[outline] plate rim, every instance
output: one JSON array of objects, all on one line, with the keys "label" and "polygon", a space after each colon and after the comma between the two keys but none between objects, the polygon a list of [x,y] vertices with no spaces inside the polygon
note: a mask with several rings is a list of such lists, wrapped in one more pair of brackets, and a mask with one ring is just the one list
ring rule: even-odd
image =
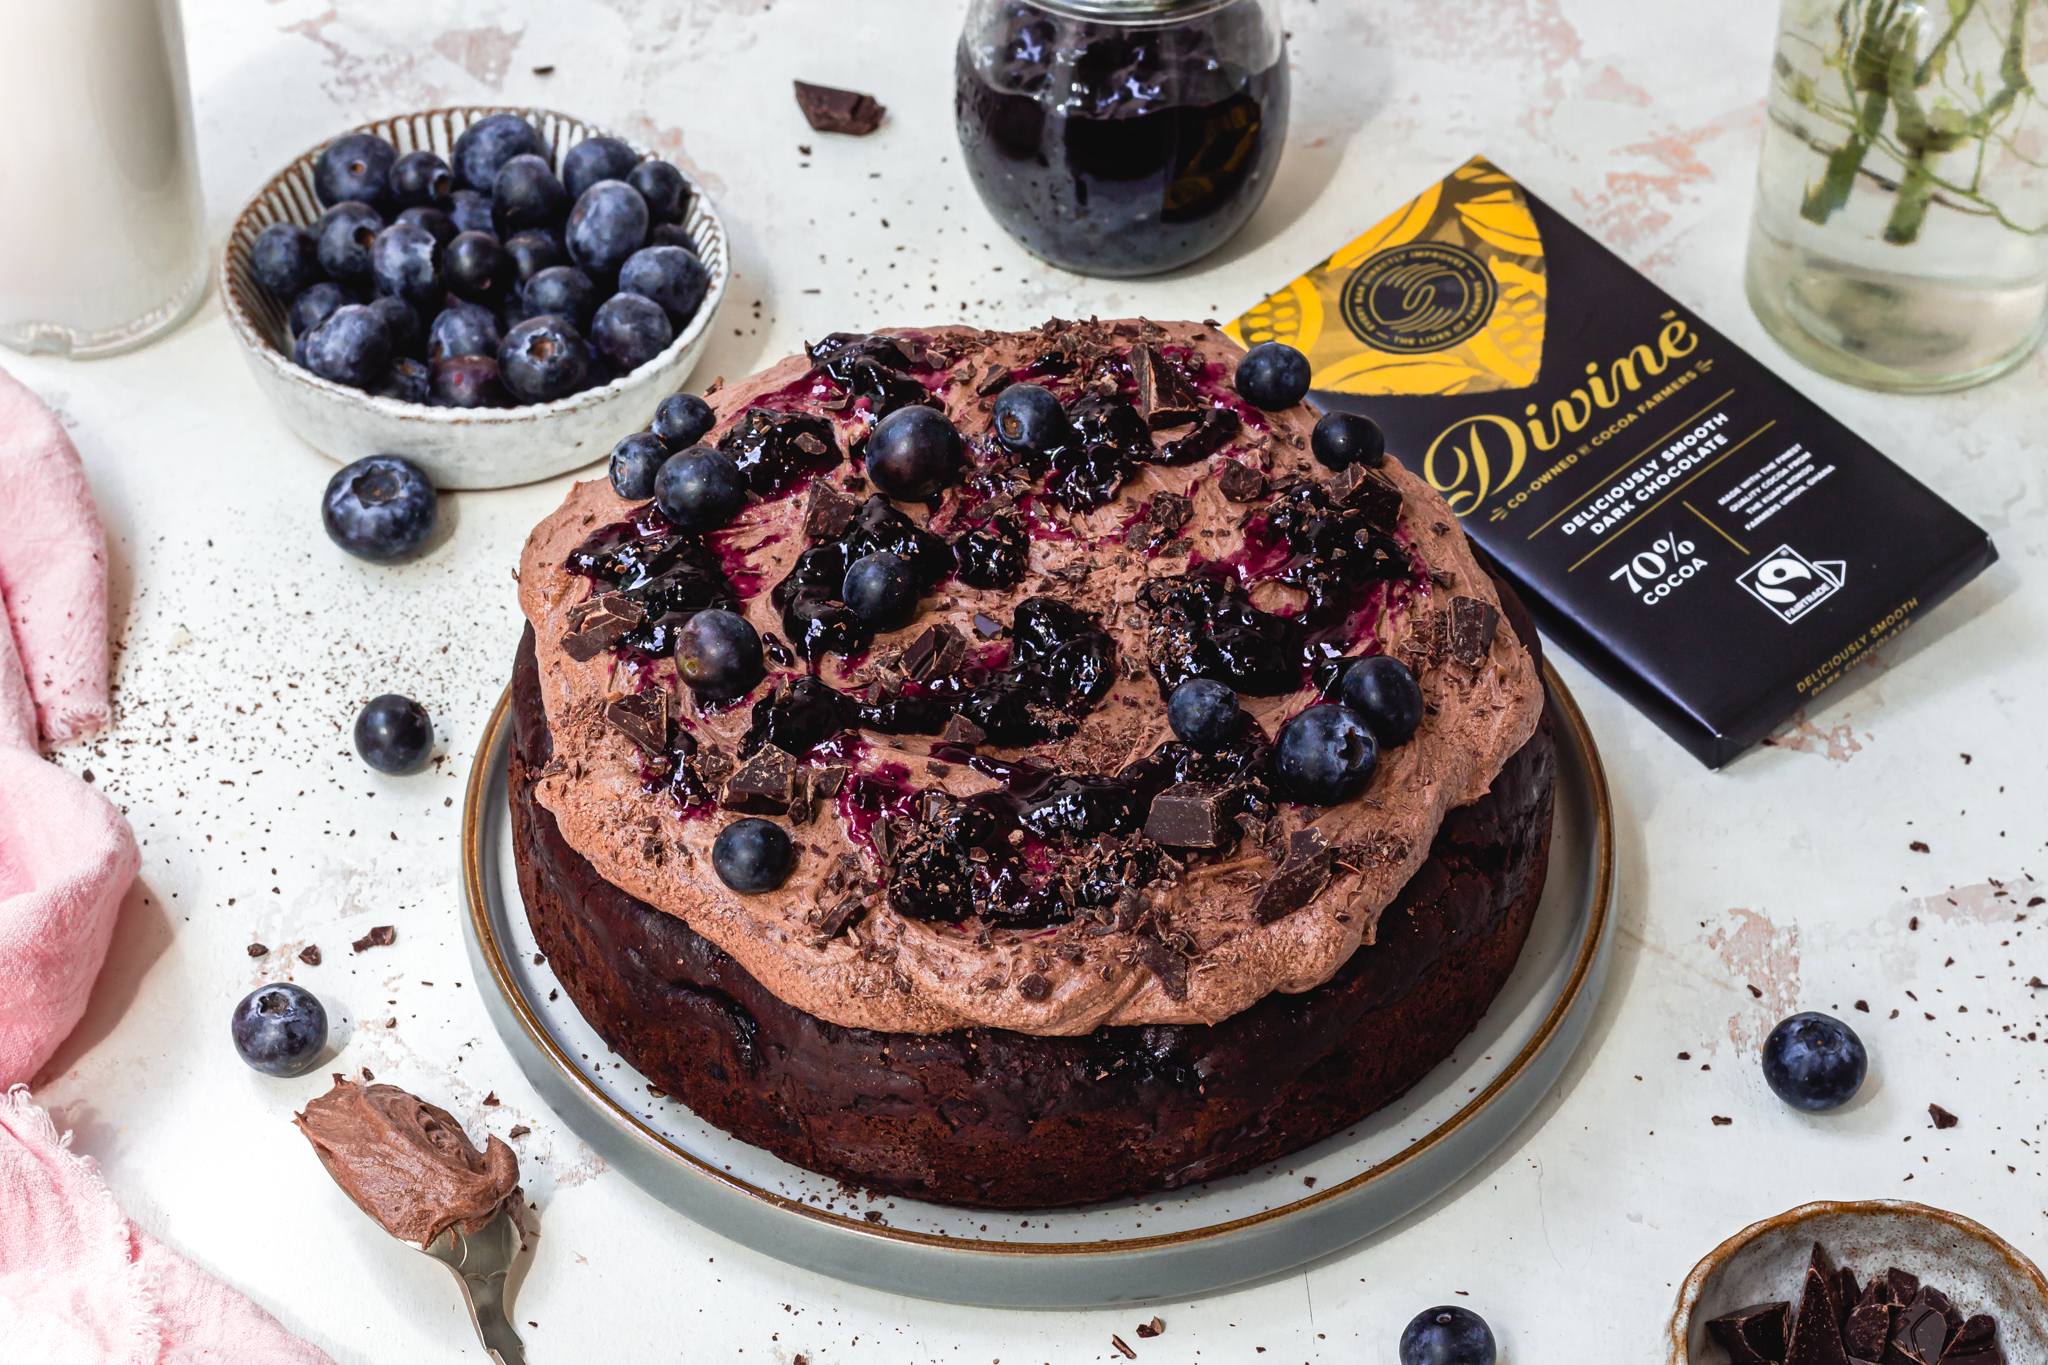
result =
[{"label": "plate rim", "polygon": [[493,977],[493,984],[531,1043],[612,1123],[723,1188],[778,1211],[792,1213],[835,1233],[855,1233],[876,1241],[998,1259],[1118,1258],[1225,1238],[1323,1207],[1423,1157],[1484,1116],[1486,1110],[1557,1041],[1601,958],[1610,926],[1614,880],[1614,835],[1611,799],[1604,764],[1582,711],[1551,661],[1542,664],[1546,689],[1583,755],[1593,799],[1595,862],[1588,927],[1568,979],[1532,1038],[1487,1086],[1442,1123],[1386,1159],[1342,1181],[1289,1203],[1215,1224],[1152,1236],[1057,1243],[1015,1243],[902,1229],[822,1210],[750,1183],[675,1145],[596,1085],[569,1058],[535,1014],[512,975],[490,920],[483,879],[484,810],[499,747],[509,742],[510,684],[503,691],[479,740],[465,794],[462,836],[463,881],[473,948]]}]

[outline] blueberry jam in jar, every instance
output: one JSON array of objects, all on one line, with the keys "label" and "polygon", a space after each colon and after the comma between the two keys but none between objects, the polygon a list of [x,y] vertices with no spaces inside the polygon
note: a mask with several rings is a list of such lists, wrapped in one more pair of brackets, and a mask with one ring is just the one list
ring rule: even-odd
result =
[{"label": "blueberry jam in jar", "polygon": [[1276,0],[974,0],[956,58],[956,117],[966,165],[989,212],[1028,250],[1054,264],[1083,274],[1125,277],[1167,272],[1220,247],[1250,216],[1271,186],[1288,119],[1288,73]]}]

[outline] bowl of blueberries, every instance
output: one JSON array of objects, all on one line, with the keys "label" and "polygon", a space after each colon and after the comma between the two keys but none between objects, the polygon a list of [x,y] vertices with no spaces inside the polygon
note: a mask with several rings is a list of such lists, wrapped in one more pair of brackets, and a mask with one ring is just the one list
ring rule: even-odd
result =
[{"label": "bowl of blueberries", "polygon": [[403,455],[442,489],[502,488],[560,474],[606,456],[618,429],[643,426],[661,397],[677,391],[705,348],[729,278],[726,238],[715,208],[685,173],[641,147],[555,111],[470,107],[428,111],[364,125],[305,153],[263,187],[239,215],[227,239],[221,275],[225,310],[259,386],[295,433],[344,464],[372,455]]}]

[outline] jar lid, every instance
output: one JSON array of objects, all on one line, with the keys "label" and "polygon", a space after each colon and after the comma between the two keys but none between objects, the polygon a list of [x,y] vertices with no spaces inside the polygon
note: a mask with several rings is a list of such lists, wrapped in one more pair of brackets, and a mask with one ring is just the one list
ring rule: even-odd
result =
[{"label": "jar lid", "polygon": [[1110,23],[1153,23],[1191,18],[1236,4],[1243,0],[1034,0],[1037,8],[1064,17]]}]

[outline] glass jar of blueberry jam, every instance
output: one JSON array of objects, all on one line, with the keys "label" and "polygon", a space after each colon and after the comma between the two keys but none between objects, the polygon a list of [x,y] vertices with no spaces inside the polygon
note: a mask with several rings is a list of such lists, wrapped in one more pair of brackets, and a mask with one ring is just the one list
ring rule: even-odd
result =
[{"label": "glass jar of blueberry jam", "polygon": [[1027,250],[1063,268],[1096,276],[1138,276],[1170,270],[1206,255],[1233,235],[1264,199],[1281,153],[1288,113],[1288,74],[1277,0],[973,0],[957,51],[956,117],[966,165],[988,210]]}]

